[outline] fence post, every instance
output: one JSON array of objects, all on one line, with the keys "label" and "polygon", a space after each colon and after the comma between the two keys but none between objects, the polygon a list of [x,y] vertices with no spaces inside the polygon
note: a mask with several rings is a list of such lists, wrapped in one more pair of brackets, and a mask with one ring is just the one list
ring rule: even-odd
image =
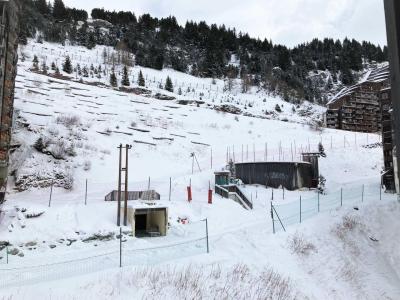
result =
[{"label": "fence post", "polygon": [[85,191],[85,205],[87,205],[87,199],[88,185],[88,181],[86,178]]},{"label": "fence post", "polygon": [[273,234],[275,234],[275,226],[274,221],[273,206],[272,201],[270,202],[271,206],[271,214],[272,222]]},{"label": "fence post", "polygon": [[271,200],[274,200],[274,189],[272,187],[271,192],[272,190],[272,195]]},{"label": "fence post", "polygon": [[302,223],[302,199],[300,195],[300,223]]},{"label": "fence post", "polygon": [[283,201],[285,198],[285,190],[284,186],[282,186],[283,196]]},{"label": "fence post", "polygon": [[6,261],[8,265],[9,262],[9,257],[8,244],[6,247]]},{"label": "fence post", "polygon": [[343,205],[343,188],[341,188],[341,208]]},{"label": "fence post", "polygon": [[207,249],[207,253],[209,253],[209,241],[208,226],[208,220],[206,217],[205,221],[206,225],[206,237]]},{"label": "fence post", "polygon": [[362,203],[364,200],[364,183],[362,186]]},{"label": "fence post", "polygon": [[53,179],[51,185],[50,190],[50,194],[48,207],[52,206],[51,205],[52,195],[54,180]]},{"label": "fence post", "polygon": [[380,200],[382,200],[382,187],[380,184],[380,190],[379,188],[380,192]]},{"label": "fence post", "polygon": [[171,201],[171,194],[172,184],[172,180],[170,176],[169,185],[169,201]]},{"label": "fence post", "polygon": [[120,268],[122,268],[122,227],[120,227]]},{"label": "fence post", "polygon": [[320,211],[320,192],[318,189],[318,214]]},{"label": "fence post", "polygon": [[284,231],[286,232],[286,230],[283,224],[281,219],[280,219],[279,215],[276,211],[274,206],[272,205],[273,210],[274,210],[277,217]]}]

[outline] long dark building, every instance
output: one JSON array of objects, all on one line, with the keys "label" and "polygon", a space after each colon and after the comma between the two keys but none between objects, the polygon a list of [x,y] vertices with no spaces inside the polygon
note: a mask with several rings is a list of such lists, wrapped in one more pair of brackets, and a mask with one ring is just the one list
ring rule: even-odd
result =
[{"label": "long dark building", "polygon": [[18,32],[18,19],[19,5],[16,0],[0,0],[0,93],[1,97],[0,114],[0,204],[4,202],[8,175],[9,155],[11,136],[11,131],[13,114],[14,94],[14,90],[17,64]]}]

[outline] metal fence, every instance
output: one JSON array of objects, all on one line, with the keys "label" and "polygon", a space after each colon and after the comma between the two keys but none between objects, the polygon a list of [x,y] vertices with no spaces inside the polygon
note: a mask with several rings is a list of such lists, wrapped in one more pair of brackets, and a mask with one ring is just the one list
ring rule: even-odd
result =
[{"label": "metal fence", "polygon": [[396,199],[396,195],[392,194],[384,193],[380,185],[362,185],[358,187],[344,187],[333,192],[323,193],[316,192],[314,196],[312,197],[302,199],[301,197],[296,201],[292,201],[286,204],[273,204],[271,201],[271,214],[274,233],[283,230],[285,231],[288,226],[301,223],[305,220],[310,218],[321,212],[333,210],[345,206],[349,206],[359,204],[365,202],[378,201]]},{"label": "metal fence", "polygon": [[[173,260],[208,253],[208,237],[205,235],[196,239],[188,240],[183,240],[179,243],[167,244],[163,244],[155,247],[143,248],[133,247],[134,241],[120,242],[121,248],[115,244],[112,250],[94,255],[73,259],[47,263],[39,263],[40,260],[36,259],[36,263],[31,262],[27,259],[20,260],[20,263],[3,264],[0,267],[0,288],[5,288],[37,283],[82,275],[114,268],[138,265],[150,265]],[[75,256],[79,256],[78,252]]]}]

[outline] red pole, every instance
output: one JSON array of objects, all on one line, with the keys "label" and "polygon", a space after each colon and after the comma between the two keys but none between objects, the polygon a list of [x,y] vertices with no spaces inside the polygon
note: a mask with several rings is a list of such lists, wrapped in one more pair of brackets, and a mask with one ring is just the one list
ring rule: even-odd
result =
[{"label": "red pole", "polygon": [[208,197],[208,204],[212,204],[212,191],[210,182],[209,180],[209,184]]},{"label": "red pole", "polygon": [[188,198],[188,202],[191,202],[192,200],[192,195],[191,186],[188,186],[187,188]]}]

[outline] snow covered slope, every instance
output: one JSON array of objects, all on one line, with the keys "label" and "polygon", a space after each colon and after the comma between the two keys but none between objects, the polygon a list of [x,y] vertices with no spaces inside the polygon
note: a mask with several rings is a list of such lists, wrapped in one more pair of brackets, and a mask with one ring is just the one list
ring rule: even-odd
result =
[{"label": "snow covered slope", "polygon": [[[299,160],[301,151],[317,151],[320,142],[324,145],[327,157],[320,160],[321,174],[327,179],[326,194],[335,196],[341,187],[359,189],[361,185],[379,187],[382,164],[381,147],[362,147],[380,142],[380,135],[354,133],[316,128],[315,123],[324,109],[307,103],[297,107],[255,89],[243,95],[238,87],[224,92],[224,81],[197,78],[170,70],[158,71],[136,67],[130,69],[130,79],[136,82],[138,73],[141,69],[146,79],[146,90],[139,90],[135,82],[129,91],[109,88],[108,78],[80,78],[75,74],[57,78],[31,71],[33,55],[38,55],[40,64],[45,58],[47,66],[55,61],[60,69],[64,54],[69,54],[74,67],[78,62],[82,67],[101,64],[107,75],[112,66],[103,63],[103,47],[89,51],[83,48],[31,43],[23,50],[25,59],[19,63],[15,104],[17,112],[12,166],[13,175],[0,225],[0,241],[9,241],[22,257],[10,256],[10,264],[16,267],[63,261],[96,255],[117,247],[115,203],[104,203],[104,195],[117,188],[118,144],[133,144],[129,155],[130,167],[129,190],[145,190],[149,187],[161,193],[161,201],[169,206],[170,232],[166,238],[136,239],[124,234],[131,248],[145,249],[204,237],[204,218],[208,219],[212,254],[181,258],[182,248],[169,252],[166,262],[185,268],[193,262],[204,266],[206,277],[212,263],[221,265],[224,274],[229,273],[235,264],[243,263],[249,266],[249,283],[271,267],[294,285],[292,292],[300,298],[307,296],[312,299],[357,297],[374,299],[384,297],[395,299],[399,294],[395,287],[398,279],[393,272],[389,278],[382,272],[399,263],[398,257],[388,255],[388,249],[398,249],[399,243],[383,237],[390,234],[390,224],[384,221],[379,213],[393,220],[399,209],[396,203],[383,203],[378,208],[368,204],[359,212],[333,210],[299,226],[291,226],[290,232],[273,236],[269,211],[271,190],[260,186],[245,187],[245,193],[254,200],[255,210],[247,211],[235,202],[215,196],[213,205],[207,204],[207,189],[213,182],[213,172],[226,166],[227,157],[238,161]],[[87,285],[97,287],[84,298],[104,297],[102,289],[109,289],[107,296],[117,295],[117,290],[92,277],[87,279]],[[290,250],[297,232],[313,245],[306,249],[308,260]],[[285,200],[278,196],[273,201],[277,204],[315,197],[315,191],[286,192]],[[69,298],[59,292],[64,284],[81,292],[81,285],[73,280],[56,285],[55,296]],[[159,88],[160,81],[164,82],[168,74],[176,87],[173,94]],[[164,294],[148,294],[145,288],[140,290],[139,298],[171,297],[173,287]],[[114,233],[108,241],[88,243],[83,241],[97,234],[105,235]],[[29,292],[4,291],[4,297],[29,298]],[[331,231],[341,225],[353,227],[344,238]],[[392,263],[363,265],[377,254],[383,260],[392,259]],[[120,298],[129,297],[129,290],[135,283],[123,281]],[[234,105],[243,113],[235,114],[222,112],[220,105]],[[193,187],[193,202],[188,204],[185,190],[190,181]],[[349,260],[360,268],[353,274],[347,269]],[[375,242],[369,239],[369,235],[378,239],[382,252],[376,253]],[[372,290],[370,283],[374,278],[383,286]],[[192,152],[196,155],[200,165],[195,164],[192,175]],[[375,277],[358,275],[376,271],[380,273]],[[171,202],[168,196],[170,177],[172,182]],[[355,243],[360,255],[348,256],[353,253]],[[85,202],[86,179],[88,183],[87,206]],[[177,221],[188,218],[188,227]],[[173,100],[158,100],[165,96],[177,98]],[[351,214],[351,220],[341,218],[347,213]],[[135,272],[127,269],[124,278]],[[41,213],[36,219],[25,217]],[[49,206],[51,184],[54,188]],[[44,296],[49,290],[40,286]],[[337,253],[342,253],[334,259],[327,259]],[[156,267],[169,270],[164,264]],[[386,200],[395,198],[385,194]],[[243,289],[251,289],[244,282]],[[282,113],[275,109],[278,104]]]}]

